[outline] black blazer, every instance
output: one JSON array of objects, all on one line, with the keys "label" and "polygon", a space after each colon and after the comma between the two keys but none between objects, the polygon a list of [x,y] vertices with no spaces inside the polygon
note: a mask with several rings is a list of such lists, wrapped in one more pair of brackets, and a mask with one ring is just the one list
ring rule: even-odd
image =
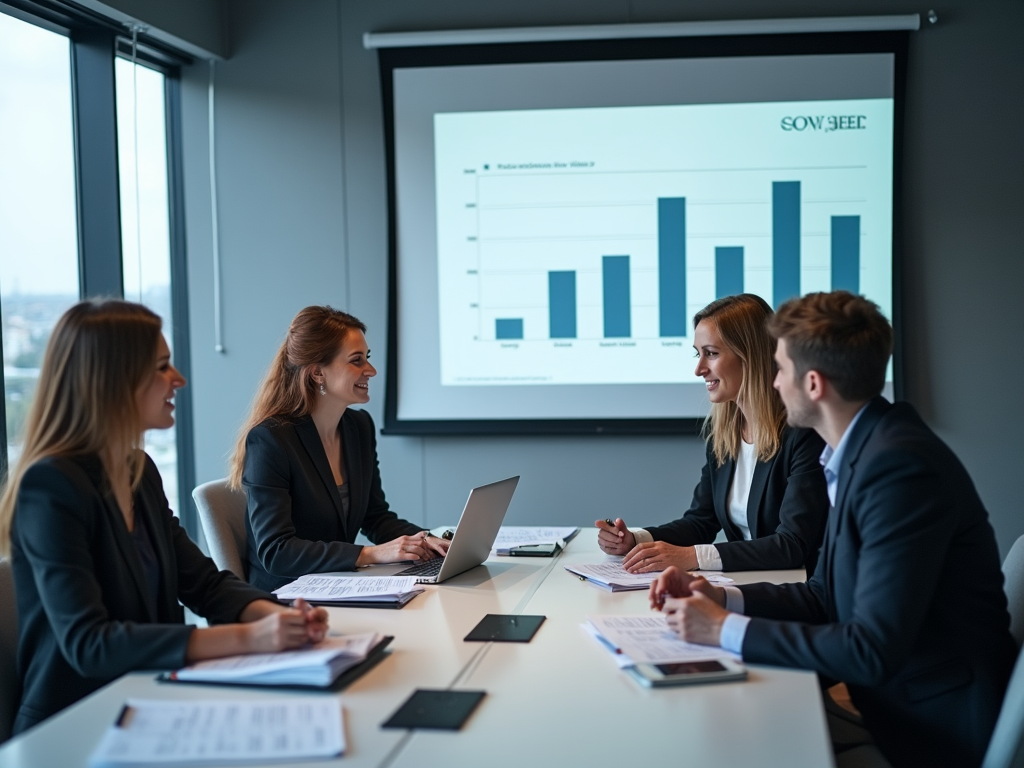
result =
[{"label": "black blazer", "polygon": [[955,455],[922,421],[911,406],[874,399],[855,424],[842,458],[835,510],[830,518],[817,570],[806,584],[742,586],[746,614],[755,617],[748,626],[742,648],[745,661],[811,669],[830,679],[845,681],[880,749],[894,766],[979,766],[991,736],[1015,658],[995,536],[970,477]]},{"label": "black blazer", "polygon": [[812,430],[785,427],[780,449],[768,462],[756,462],[747,507],[747,520],[752,540],[746,541],[729,516],[727,501],[736,463],[731,458],[719,467],[709,440],[707,448],[707,459],[689,509],[682,518],[661,526],[645,528],[655,540],[681,546],[713,543],[719,531],[724,529],[728,541],[716,545],[725,571],[784,569],[805,567],[812,573],[822,539],[829,506],[826,482],[819,460],[825,442]]},{"label": "black blazer", "polygon": [[270,418],[248,432],[242,481],[248,495],[248,516],[247,520],[249,581],[256,586],[270,591],[308,573],[354,570],[362,546],[353,544],[360,529],[375,545],[424,530],[397,517],[388,507],[381,484],[376,449],[374,424],[368,412],[348,408],[340,422],[346,481],[349,487],[349,515],[345,520],[340,498],[327,457],[312,418],[308,416],[293,423]]},{"label": "black blazer", "polygon": [[19,488],[12,530],[12,560],[19,616],[18,662],[24,690],[13,732],[21,732],[126,673],[137,670],[178,668],[184,665],[187,646],[193,627],[185,625],[181,602],[213,623],[233,622],[253,599],[274,599],[221,570],[194,545],[169,510],[158,471],[147,455],[142,481],[134,496],[136,515],[144,518],[161,570],[159,597],[155,605],[135,545],[116,502],[110,494],[101,462],[94,454],[80,457],[43,459],[28,469]]}]

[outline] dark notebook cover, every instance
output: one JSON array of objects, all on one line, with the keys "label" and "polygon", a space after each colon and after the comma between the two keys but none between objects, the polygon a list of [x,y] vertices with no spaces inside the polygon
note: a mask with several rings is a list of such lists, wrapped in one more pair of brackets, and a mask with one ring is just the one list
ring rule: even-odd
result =
[{"label": "dark notebook cover", "polygon": [[475,709],[485,695],[485,691],[461,691],[429,690],[419,689],[380,727],[388,729],[426,729],[459,730]]},{"label": "dark notebook cover", "polygon": [[509,615],[487,614],[463,640],[467,641],[490,642],[530,642],[546,617],[537,615]]}]

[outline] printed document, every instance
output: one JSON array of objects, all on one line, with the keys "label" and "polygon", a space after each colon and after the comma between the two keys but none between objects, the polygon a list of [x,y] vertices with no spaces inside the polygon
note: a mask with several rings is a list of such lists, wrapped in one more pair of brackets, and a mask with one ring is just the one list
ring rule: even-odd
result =
[{"label": "printed document", "polygon": [[528,526],[501,526],[493,546],[493,552],[500,555],[507,555],[510,549],[515,547],[542,544],[558,544],[564,548],[566,542],[579,532],[579,527],[550,527]]},{"label": "printed document", "polygon": [[218,765],[264,764],[336,757],[345,751],[343,716],[340,700],[336,697],[317,696],[256,700],[224,700],[180,701],[129,699],[117,722],[107,732],[89,760],[92,768],[120,768],[125,766]]},{"label": "printed document", "polygon": [[369,653],[383,638],[377,632],[339,637],[332,636],[309,648],[271,653],[240,655],[202,661],[172,673],[173,679],[180,681],[245,683],[265,685],[298,685],[329,686],[341,673],[363,661]]},{"label": "printed document", "polygon": [[630,666],[639,663],[662,664],[725,657],[736,659],[741,657],[722,648],[685,642],[669,629],[663,614],[644,614],[640,615],[591,615],[585,628],[607,648],[613,652],[620,667]]},{"label": "printed document", "polygon": [[417,586],[415,577],[398,577],[340,576],[325,574],[307,574],[273,592],[279,599],[288,600],[299,598],[321,602],[338,602],[347,600],[364,601],[393,601],[410,592],[422,592],[422,588]]},{"label": "printed document", "polygon": [[[605,561],[597,563],[566,565],[565,569],[597,585],[613,591],[646,590],[652,582],[657,579],[661,572],[654,572],[635,574],[629,572],[622,567],[623,558],[611,556]],[[711,583],[718,585],[732,583],[732,579],[726,577],[719,572],[698,573]]]}]

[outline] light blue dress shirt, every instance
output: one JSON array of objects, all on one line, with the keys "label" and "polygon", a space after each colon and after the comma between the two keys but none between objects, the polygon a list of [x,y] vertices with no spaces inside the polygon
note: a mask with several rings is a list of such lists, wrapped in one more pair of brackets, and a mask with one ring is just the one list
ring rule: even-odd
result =
[{"label": "light blue dress shirt", "polygon": [[[720,636],[720,644],[722,648],[734,653],[742,654],[743,640],[751,617],[743,616],[744,606],[743,594],[739,588],[727,586],[723,588],[726,594],[726,609],[731,612],[723,624]],[[867,402],[854,416],[835,449],[827,444],[819,458],[827,483],[827,491],[831,506],[835,505],[838,488],[839,474],[845,450],[854,427],[868,405]]]}]

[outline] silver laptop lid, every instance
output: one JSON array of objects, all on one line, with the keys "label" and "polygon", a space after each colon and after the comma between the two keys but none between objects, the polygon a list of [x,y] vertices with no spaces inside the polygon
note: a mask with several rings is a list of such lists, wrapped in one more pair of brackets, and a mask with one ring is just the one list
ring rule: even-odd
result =
[{"label": "silver laptop lid", "polygon": [[520,478],[515,476],[507,479],[472,489],[460,519],[447,554],[434,582],[439,583],[483,563],[490,552]]}]

